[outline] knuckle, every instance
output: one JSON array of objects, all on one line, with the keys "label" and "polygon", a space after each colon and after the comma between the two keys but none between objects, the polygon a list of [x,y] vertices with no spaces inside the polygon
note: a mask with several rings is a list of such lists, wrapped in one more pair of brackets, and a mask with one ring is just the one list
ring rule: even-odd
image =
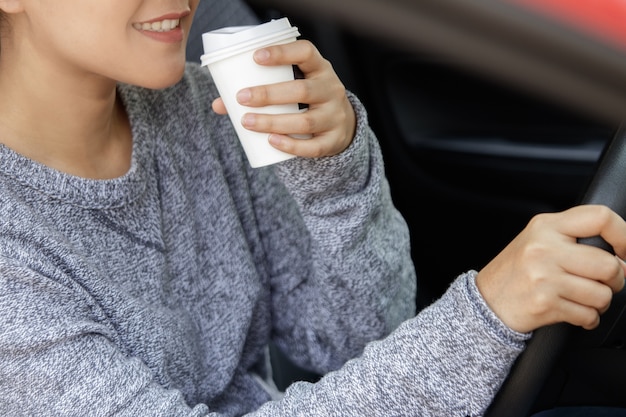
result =
[{"label": "knuckle", "polygon": [[302,42],[305,59],[309,59],[318,53],[317,49],[313,43],[311,41],[307,40],[302,40]]},{"label": "knuckle", "polygon": [[552,222],[553,214],[551,213],[540,213],[533,216],[529,222],[527,227],[534,229],[542,229]]},{"label": "knuckle", "polygon": [[544,316],[549,313],[552,309],[552,304],[551,297],[546,292],[542,291],[536,291],[533,296],[529,308],[532,315],[539,317]]},{"label": "knuckle", "polygon": [[606,281],[610,281],[615,277],[621,276],[622,270],[621,266],[616,262],[602,262],[598,267],[599,271],[602,276],[606,277]]},{"label": "knuckle", "polygon": [[617,282],[623,281],[623,271],[621,266],[616,262],[598,261],[594,263],[594,268],[596,272],[596,279],[601,283],[605,284],[605,291],[609,291],[611,295],[613,290],[609,287],[618,286]]},{"label": "knuckle", "polygon": [[300,120],[300,128],[302,132],[304,132],[311,133],[316,132],[317,123],[316,119],[306,112],[305,112],[301,115]]},{"label": "knuckle", "polygon": [[577,324],[587,329],[595,328],[599,322],[599,315],[596,310],[590,309],[589,311],[581,315]]},{"label": "knuckle", "polygon": [[612,211],[607,206],[603,205],[597,205],[592,208],[595,210],[594,217],[603,223],[607,222],[612,216]]},{"label": "knuckle", "polygon": [[606,225],[611,223],[612,219],[613,219],[614,213],[610,208],[604,205],[595,205],[591,206],[590,210],[592,210],[592,219],[594,219],[596,227],[601,228]]},{"label": "knuckle", "polygon": [[250,98],[250,102],[253,103],[263,103],[267,102],[269,95],[268,89],[264,86],[258,86],[250,88],[251,95]]},{"label": "knuckle", "polygon": [[[541,241],[533,240],[525,245],[522,250],[522,259],[529,264],[533,264],[542,260],[546,255],[549,249]],[[535,283],[542,283],[546,281],[546,277],[542,275],[532,275],[531,278]]]},{"label": "knuckle", "polygon": [[598,309],[604,310],[608,308],[611,302],[613,296],[613,292],[610,288],[606,286],[602,286],[602,287],[599,292],[595,307]]},{"label": "knuckle", "polygon": [[343,83],[339,82],[338,82],[334,84],[333,89],[333,95],[339,99],[343,99],[346,95],[346,89]]},{"label": "knuckle", "polygon": [[297,89],[296,94],[298,94],[298,97],[301,102],[308,102],[308,100],[312,95],[314,88],[311,81],[306,79],[301,79],[303,80],[298,80],[297,84]]},{"label": "knuckle", "polygon": [[274,122],[274,117],[270,115],[260,114],[257,116],[257,120],[256,127],[257,125],[257,130],[264,132],[273,132],[275,123]]}]

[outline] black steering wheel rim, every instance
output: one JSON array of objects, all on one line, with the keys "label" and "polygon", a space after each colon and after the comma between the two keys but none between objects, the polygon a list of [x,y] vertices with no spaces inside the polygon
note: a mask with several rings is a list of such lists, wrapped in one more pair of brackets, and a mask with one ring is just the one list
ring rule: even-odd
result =
[{"label": "black steering wheel rim", "polygon": [[[572,334],[579,329],[565,323],[559,323],[536,330],[525,350],[518,358],[484,417],[527,417],[532,411],[533,407],[558,359],[565,349],[572,343],[581,343],[581,338],[572,339]],[[595,173],[582,199],[579,204],[600,204],[608,206],[622,216],[626,218],[626,194],[623,181],[626,177],[626,126],[622,125],[604,150]],[[625,290],[615,296],[608,311],[601,318],[601,328],[584,334],[583,338],[594,340],[605,340],[604,334],[599,338],[597,332],[605,332],[613,327],[612,319],[620,316],[626,305]],[[600,237],[586,239],[579,239],[580,243],[592,245],[612,252],[612,248]]]}]

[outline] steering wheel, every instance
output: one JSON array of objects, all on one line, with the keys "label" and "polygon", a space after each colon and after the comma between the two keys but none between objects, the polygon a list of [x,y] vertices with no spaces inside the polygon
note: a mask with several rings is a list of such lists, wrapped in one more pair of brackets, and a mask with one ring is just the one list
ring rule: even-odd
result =
[{"label": "steering wheel", "polygon": [[[533,408],[558,360],[566,350],[574,347],[593,348],[615,348],[616,340],[622,340],[625,331],[623,313],[626,308],[626,289],[614,295],[610,308],[601,318],[601,326],[591,331],[585,331],[565,323],[548,326],[536,330],[527,347],[514,364],[508,376],[484,417],[527,417]],[[603,152],[597,169],[580,203],[585,204],[602,204],[611,208],[622,216],[626,218],[626,193],[624,189],[626,176],[626,126],[621,126]],[[612,252],[612,248],[600,237],[580,240],[578,242],[599,247]]]}]

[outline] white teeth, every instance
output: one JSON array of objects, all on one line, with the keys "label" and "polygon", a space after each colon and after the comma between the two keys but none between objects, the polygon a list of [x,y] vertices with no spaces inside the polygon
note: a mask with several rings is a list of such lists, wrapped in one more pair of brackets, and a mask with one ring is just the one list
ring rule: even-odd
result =
[{"label": "white teeth", "polygon": [[149,23],[134,23],[133,27],[138,30],[161,32],[169,31],[178,27],[180,23],[180,19],[164,19],[166,20]]}]

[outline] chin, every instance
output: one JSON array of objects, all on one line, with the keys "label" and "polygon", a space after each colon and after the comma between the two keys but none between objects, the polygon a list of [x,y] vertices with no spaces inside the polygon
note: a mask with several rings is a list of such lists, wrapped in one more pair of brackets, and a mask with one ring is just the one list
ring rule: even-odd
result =
[{"label": "chin", "polygon": [[154,89],[163,89],[171,86],[179,82],[183,76],[185,68],[184,60],[183,63],[171,68],[155,68],[143,77],[137,80],[136,84],[145,88]]}]

